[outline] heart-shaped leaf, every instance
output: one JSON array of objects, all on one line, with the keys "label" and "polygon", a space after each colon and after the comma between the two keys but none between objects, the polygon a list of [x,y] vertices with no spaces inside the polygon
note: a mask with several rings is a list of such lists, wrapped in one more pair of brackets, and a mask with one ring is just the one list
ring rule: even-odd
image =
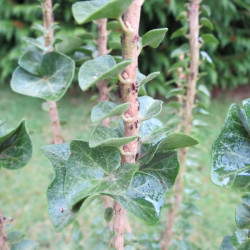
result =
[{"label": "heart-shaped leaf", "polygon": [[31,157],[32,153],[32,144],[28,133],[26,129],[25,123],[27,122],[23,121],[16,128],[10,132],[6,132],[3,122],[0,126],[0,170],[2,166],[3,167],[12,170],[21,168],[25,166],[29,161]]},{"label": "heart-shaped leaf", "polygon": [[81,141],[72,141],[70,146],[71,154],[68,160],[66,177],[65,178],[64,191],[68,204],[72,207],[76,206],[81,201],[82,201],[88,197],[99,195],[101,194],[106,195],[120,195],[125,194],[129,187],[134,174],[138,169],[135,164],[125,163],[120,166],[121,158],[119,151],[113,147],[106,147],[90,148],[87,142]]},{"label": "heart-shaped leaf", "polygon": [[159,45],[163,40],[167,31],[168,31],[168,28],[159,28],[161,29],[157,29],[151,30],[146,33],[142,36],[142,45],[143,47],[148,46],[155,48],[157,48]]},{"label": "heart-shaped leaf", "polygon": [[72,12],[75,19],[78,24],[81,24],[95,20],[103,18],[111,18],[116,19],[120,17],[129,6],[132,2],[134,0],[125,0],[127,1],[121,0],[94,0],[92,1],[84,1],[73,4],[72,8]]},{"label": "heart-shaped leaf", "polygon": [[144,165],[140,166],[140,171],[153,175],[160,182],[162,186],[164,191],[167,191],[171,189],[174,183],[178,173],[179,168],[179,164],[177,156],[177,152],[171,151],[173,152],[157,153],[155,154],[153,158],[149,162]]},{"label": "heart-shaped leaf", "polygon": [[148,96],[141,96],[143,97],[139,97],[140,109],[139,119],[142,121],[152,118],[156,116],[161,112],[162,108],[162,104],[163,102],[159,100],[156,100]]},{"label": "heart-shaped leaf", "polygon": [[100,102],[95,106],[93,108],[91,112],[91,120],[94,124],[94,122],[98,122],[108,117],[115,116],[120,116],[124,114],[124,113],[128,108],[130,104],[129,103],[125,103],[118,105],[116,103],[110,102],[106,101],[108,102]]},{"label": "heart-shaped leaf", "polygon": [[48,207],[49,214],[53,225],[57,231],[60,231],[69,224],[71,223],[77,214],[79,208],[74,210],[69,207],[66,201],[64,194],[64,184],[66,173],[66,163],[70,154],[70,149],[69,144],[56,144],[43,147],[43,152],[45,156],[49,159],[53,166],[55,172],[55,176],[53,180],[49,186],[47,191]]},{"label": "heart-shaped leaf", "polygon": [[74,61],[69,57],[59,53],[55,52],[51,52],[44,55],[41,61],[39,71],[39,75],[35,75],[31,74],[19,66],[14,72],[11,81],[11,86],[12,90],[18,93],[30,96],[37,97],[41,98],[46,100],[57,101],[64,95],[72,80],[73,80],[75,65]]},{"label": "heart-shaped leaf", "polygon": [[247,195],[243,197],[243,201],[242,204],[239,205],[236,210],[236,215],[235,217],[238,228],[243,229],[245,228],[250,229],[250,195]]},{"label": "heart-shaped leaf", "polygon": [[95,84],[101,80],[117,77],[119,73],[121,73],[131,62],[131,60],[125,60],[117,64],[116,63],[113,57],[109,55],[104,55],[88,61],[83,64],[80,68],[78,77],[80,88],[84,91]]},{"label": "heart-shaped leaf", "polygon": [[34,75],[39,75],[40,65],[43,55],[43,51],[34,46],[28,46],[28,47],[24,53],[25,54],[22,54],[18,61],[19,66],[20,66],[25,70],[30,73]]},{"label": "heart-shaped leaf", "polygon": [[171,133],[169,134],[160,142],[158,150],[161,151],[166,151],[173,150],[181,148],[190,147],[195,145],[199,143],[197,140],[190,136],[180,132],[174,132],[176,133]]},{"label": "heart-shaped leaf", "polygon": [[108,128],[104,126],[97,126],[94,131],[90,139],[89,144],[89,145],[91,148],[99,146],[118,147],[125,145],[134,140],[138,138],[138,136],[124,137],[123,138],[118,129],[114,129]]},{"label": "heart-shaped leaf", "polygon": [[113,198],[122,206],[128,211],[132,213],[139,218],[151,225],[153,225],[157,223],[160,217],[160,210],[163,203],[163,190],[161,185],[157,179],[153,176],[149,174],[141,172],[137,172],[134,176],[130,187],[126,194],[122,195],[114,195]]},{"label": "heart-shaped leaf", "polygon": [[242,118],[249,119],[249,117],[246,111],[250,105],[245,102],[245,105],[242,111],[237,104],[232,104],[229,110],[228,114],[221,132],[219,136],[215,142],[212,149],[212,168],[211,175],[212,181],[216,184],[220,186],[224,186],[230,189],[237,190],[243,192],[249,192],[250,190],[250,136],[247,129],[242,121]]}]

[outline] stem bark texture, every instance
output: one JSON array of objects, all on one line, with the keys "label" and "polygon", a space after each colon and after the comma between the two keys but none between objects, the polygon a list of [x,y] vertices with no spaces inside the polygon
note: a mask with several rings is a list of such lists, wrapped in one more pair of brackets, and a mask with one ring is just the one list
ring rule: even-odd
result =
[{"label": "stem bark texture", "polygon": [[7,236],[4,228],[5,224],[5,220],[3,216],[1,210],[0,212],[0,249],[3,250],[8,250],[10,249],[7,243]]}]

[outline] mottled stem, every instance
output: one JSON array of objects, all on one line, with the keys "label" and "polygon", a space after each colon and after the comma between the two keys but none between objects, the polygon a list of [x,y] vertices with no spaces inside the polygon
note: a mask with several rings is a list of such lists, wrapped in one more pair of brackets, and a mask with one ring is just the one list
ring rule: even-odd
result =
[{"label": "mottled stem", "polygon": [[[192,129],[192,112],[194,105],[196,93],[196,84],[198,79],[200,46],[199,41],[199,12],[200,4],[201,0],[191,0],[189,6],[189,26],[190,32],[189,36],[190,52],[190,65],[188,77],[187,91],[186,96],[184,110],[182,114],[184,119],[182,126],[185,134],[190,134]],[[173,236],[173,229],[177,215],[179,209],[182,201],[182,195],[184,188],[184,181],[185,165],[187,152],[187,148],[182,148],[179,153],[179,157],[180,165],[179,174],[175,185],[174,200],[173,206],[168,213],[167,216],[166,228],[163,242],[162,247],[163,250],[168,250],[172,240]]]},{"label": "mottled stem", "polygon": [[3,250],[8,250],[10,249],[7,243],[7,237],[4,226],[5,226],[5,220],[3,216],[1,210],[0,212],[0,249]]},{"label": "mottled stem", "polygon": [[[124,121],[124,136],[128,137],[131,136],[138,135],[139,131],[139,125],[138,121],[139,117],[139,110],[140,108],[138,100],[138,88],[136,78],[138,66],[138,49],[137,44],[139,37],[138,33],[140,20],[141,7],[143,3],[143,0],[134,0],[127,10],[124,15],[123,20],[119,19],[119,21],[122,25],[123,34],[122,35],[122,55],[124,60],[128,59],[132,59],[132,63],[122,72],[120,79],[120,83],[119,87],[122,100],[123,103],[127,102],[131,103],[128,109],[125,113],[126,118],[132,118],[131,121]],[[124,240],[124,234],[126,223],[126,212],[119,204],[115,202],[114,207],[115,212],[114,223],[115,238],[112,246],[119,250],[123,250]],[[122,155],[122,162],[127,162],[134,163],[137,150],[137,139],[128,144],[123,147],[124,152],[130,154]]]},{"label": "mottled stem", "polygon": [[[58,144],[63,143],[64,141],[62,136],[61,127],[58,111],[56,102],[52,101],[47,101],[47,102],[49,106],[49,114],[51,122],[52,129],[53,135],[53,143]],[[54,20],[53,15],[52,4],[52,0],[46,0],[43,2],[42,0],[41,3],[42,10],[43,16],[44,29],[49,29],[53,23]],[[52,28],[49,33],[44,33],[44,42],[46,47],[50,46],[52,44],[54,36],[54,31]],[[50,51],[53,51],[53,47],[52,45]]]}]

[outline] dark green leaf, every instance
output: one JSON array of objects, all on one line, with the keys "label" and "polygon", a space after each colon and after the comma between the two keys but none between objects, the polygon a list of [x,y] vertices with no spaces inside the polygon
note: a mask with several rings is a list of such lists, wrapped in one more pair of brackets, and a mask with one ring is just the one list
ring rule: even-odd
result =
[{"label": "dark green leaf", "polygon": [[163,204],[163,190],[161,185],[157,179],[153,176],[142,172],[137,172],[134,176],[130,187],[126,194],[121,196],[117,195],[113,196],[116,201],[127,210],[132,213],[139,218],[151,225],[153,225],[157,223],[160,217],[160,209]]},{"label": "dark green leaf", "polygon": [[219,42],[215,36],[211,34],[202,34],[201,37],[205,44],[214,44],[218,45],[219,43]]},{"label": "dark green leaf", "polygon": [[3,167],[7,169],[11,169],[12,170],[21,168],[25,166],[29,161],[31,157],[32,153],[32,146],[30,138],[25,126],[26,122],[22,121],[15,129],[9,132],[6,132],[6,130],[1,128],[5,125],[1,124],[0,126],[1,130],[0,137],[0,170],[2,166]]},{"label": "dark green leaf", "polygon": [[250,229],[250,195],[247,195],[243,197],[243,199],[242,204],[239,205],[236,210],[236,223],[238,227],[238,228],[242,229],[246,228]]},{"label": "dark green leaf", "polygon": [[207,29],[213,30],[214,28],[212,22],[207,18],[203,17],[203,19],[202,17],[200,21],[202,25],[203,26],[209,28]]},{"label": "dark green leaf", "polygon": [[114,211],[112,207],[109,207],[105,209],[105,212],[104,217],[106,221],[106,222],[110,222],[112,220],[113,214]]},{"label": "dark green leaf", "polygon": [[188,28],[187,27],[184,27],[180,28],[173,33],[172,34],[170,38],[171,39],[177,38],[178,37],[185,36],[187,34]]},{"label": "dark green leaf", "polygon": [[55,52],[51,52],[44,55],[41,62],[39,70],[40,74],[36,76],[29,73],[25,70],[19,67],[14,71],[11,81],[11,86],[12,90],[18,93],[30,96],[37,97],[48,100],[57,101],[64,95],[70,84],[73,79],[74,74],[75,64],[73,60],[69,57],[59,53]]},{"label": "dark green leaf", "polygon": [[224,186],[230,189],[237,190],[243,192],[250,192],[250,136],[240,117],[245,117],[249,118],[244,110],[246,110],[247,108],[246,106],[242,111],[237,104],[232,104],[229,110],[228,114],[221,132],[219,136],[215,142],[212,149],[212,169],[211,176],[214,183],[220,186]]},{"label": "dark green leaf", "polygon": [[79,202],[84,200],[85,198],[102,194],[107,195],[121,195],[125,194],[131,183],[131,180],[134,174],[137,170],[137,166],[134,164],[125,163],[120,166],[121,158],[120,153],[116,148],[106,147],[90,148],[87,142],[81,141],[72,141],[70,146],[71,154],[68,160],[66,177],[65,178],[64,191],[68,204],[72,207],[76,206]]},{"label": "dark green leaf", "polygon": [[129,7],[133,0],[125,0],[127,1],[121,0],[95,0],[91,1],[87,1],[79,2],[73,4],[72,9],[73,15],[78,24],[81,24],[95,20],[103,18],[113,18],[115,19],[121,16],[125,10]]},{"label": "dark green leaf", "polygon": [[151,30],[146,33],[142,36],[142,47],[149,46],[154,47],[152,48],[157,48],[161,42],[162,42],[164,38],[166,33],[169,30],[166,28],[159,28],[161,29],[157,29]]},{"label": "dark green leaf", "polygon": [[78,77],[80,88],[84,91],[95,84],[101,80],[117,77],[119,73],[121,73],[131,62],[131,60],[126,60],[121,62],[117,64],[116,63],[113,57],[109,55],[104,55],[106,56],[101,56],[89,61],[85,62],[80,68]]}]

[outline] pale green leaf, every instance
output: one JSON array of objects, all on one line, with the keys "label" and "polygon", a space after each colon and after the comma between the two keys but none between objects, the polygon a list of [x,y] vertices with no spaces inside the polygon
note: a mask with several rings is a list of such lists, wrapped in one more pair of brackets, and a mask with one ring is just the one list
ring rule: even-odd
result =
[{"label": "pale green leaf", "polygon": [[155,48],[157,48],[161,42],[162,42],[164,38],[166,33],[169,30],[166,28],[159,28],[161,29],[157,29],[151,30],[146,33],[142,36],[142,45],[143,47],[148,46]]},{"label": "pale green leaf", "polygon": [[121,136],[118,130],[105,127],[106,126],[97,126],[94,131],[90,138],[89,145],[91,148],[99,146],[118,147],[128,144],[130,142],[135,140],[139,136],[123,137]]},{"label": "pale green leaf", "polygon": [[173,51],[172,50],[171,57],[178,57],[182,54],[189,52],[190,48],[189,49],[189,44],[184,44],[182,45],[178,48]]},{"label": "pale green leaf", "polygon": [[133,0],[125,0],[127,1],[121,0],[94,0],[92,1],[88,1],[76,2],[72,7],[72,12],[75,19],[78,24],[82,24],[84,23],[103,18],[111,18],[116,19],[121,16],[128,7],[129,7]]},{"label": "pale green leaf", "polygon": [[115,116],[120,116],[124,114],[124,113],[128,108],[130,104],[129,103],[125,103],[118,105],[116,103],[110,102],[106,101],[108,102],[100,102],[95,106],[93,108],[91,112],[91,120],[94,124],[94,122],[98,122],[108,117]]},{"label": "pale green leaf", "polygon": [[67,35],[63,34],[62,35],[58,35],[55,37],[59,39],[62,41],[55,45],[55,50],[61,53],[67,54],[71,53],[75,51],[82,45],[84,41],[81,39],[77,37]]},{"label": "pale green leaf", "polygon": [[7,130],[3,129],[4,124],[1,124],[0,127],[1,132],[0,135],[0,169],[2,168],[1,167],[12,170],[21,168],[25,166],[29,161],[31,157],[32,153],[32,144],[28,133],[25,124],[27,123],[23,120],[16,128],[10,131],[5,131]]},{"label": "pale green leaf", "polygon": [[34,250],[38,249],[38,243],[36,241],[30,240],[26,240],[26,239],[21,241],[17,243],[16,243],[11,246],[11,250]]},{"label": "pale green leaf", "polygon": [[44,55],[41,62],[39,70],[39,75],[33,75],[28,72],[20,67],[17,68],[14,72],[11,81],[11,86],[12,90],[18,93],[25,95],[42,98],[46,100],[57,101],[64,95],[70,84],[73,79],[74,74],[75,64],[73,60],[69,57],[59,53],[55,52],[51,52]]},{"label": "pale green leaf", "polygon": [[110,78],[117,77],[119,73],[121,73],[131,62],[131,60],[125,60],[117,64],[116,63],[113,57],[109,55],[104,55],[88,61],[83,64],[80,68],[78,76],[79,84],[82,90],[84,91],[95,84],[101,80],[109,79]]},{"label": "pale green leaf", "polygon": [[25,237],[25,234],[22,232],[14,230],[15,231],[12,231],[8,232],[7,237],[8,242],[12,244],[16,243],[21,240]]},{"label": "pale green leaf", "polygon": [[143,97],[139,97],[140,109],[139,119],[142,121],[155,117],[161,112],[162,108],[162,104],[163,102],[159,100],[156,100],[148,96],[141,96]]},{"label": "pale green leaf", "polygon": [[160,75],[160,72],[154,72],[145,77],[142,81],[138,82],[138,83],[140,87],[147,83],[148,82],[149,82],[155,78]]}]

